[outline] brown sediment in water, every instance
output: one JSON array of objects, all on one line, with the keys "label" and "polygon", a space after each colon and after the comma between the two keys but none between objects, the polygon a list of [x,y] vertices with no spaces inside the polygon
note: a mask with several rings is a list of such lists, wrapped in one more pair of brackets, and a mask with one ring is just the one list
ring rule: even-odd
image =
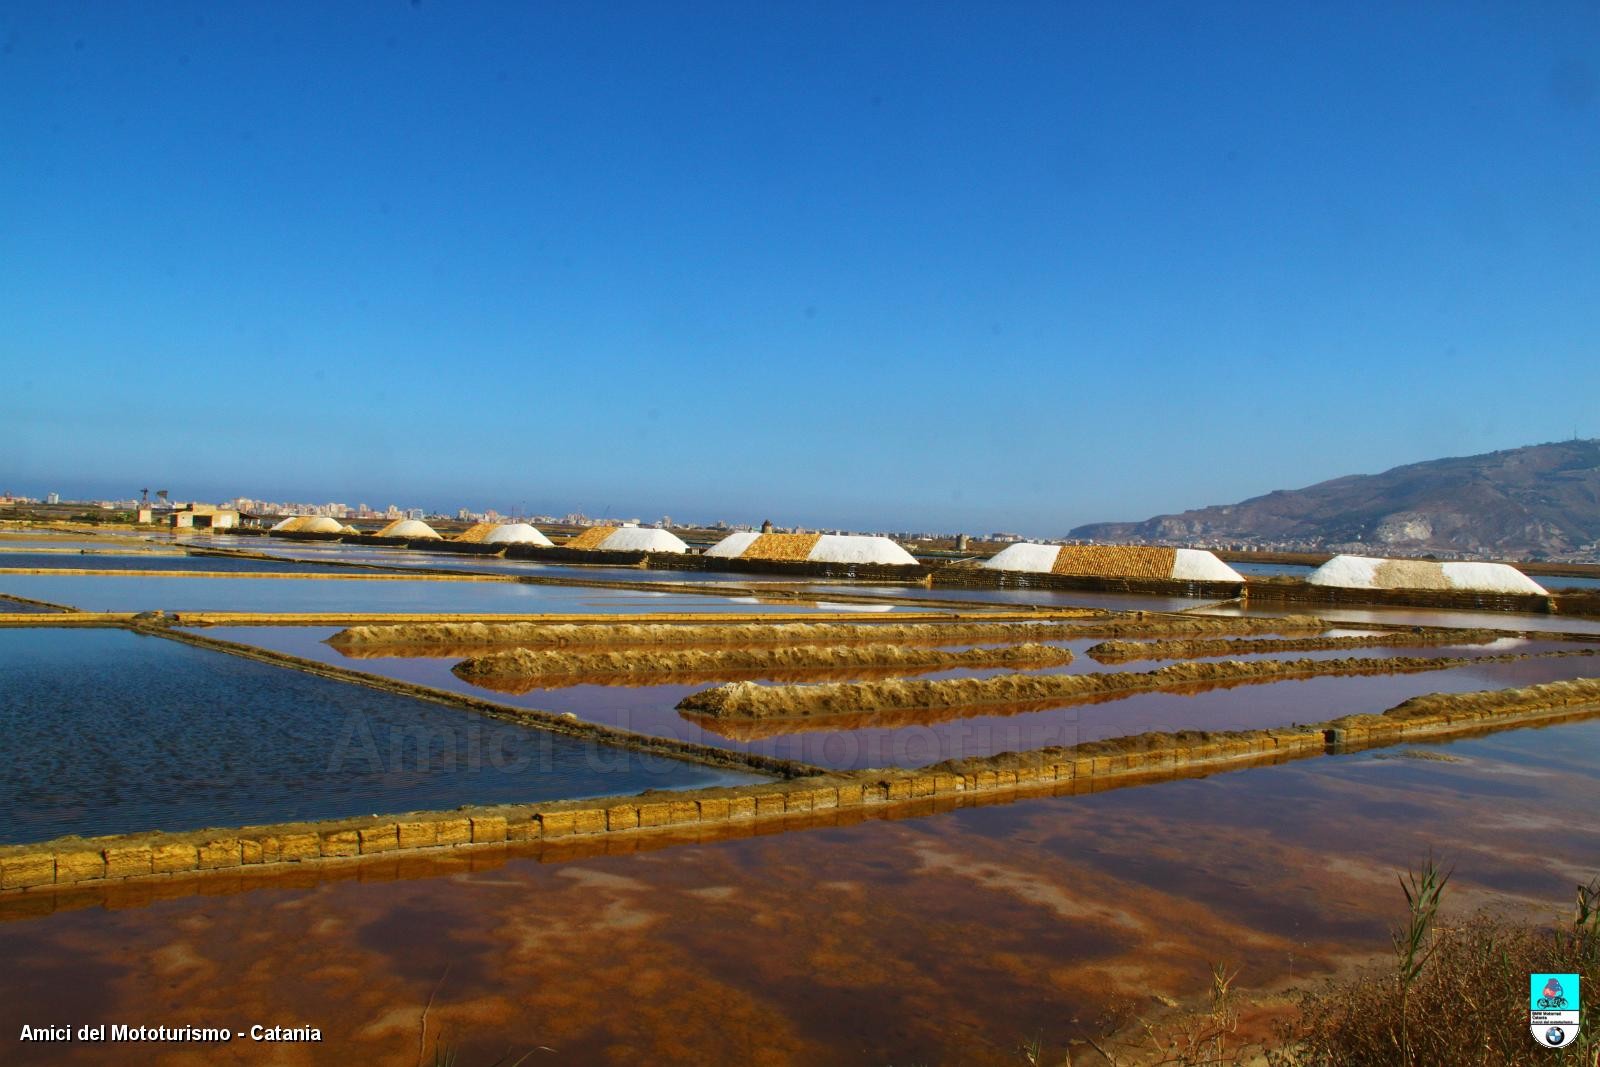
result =
[{"label": "brown sediment in water", "polygon": [[1281,679],[1336,675],[1408,673],[1535,658],[1597,654],[1597,649],[1547,653],[1468,657],[1371,657],[1176,664],[1147,672],[1111,672],[1091,674],[1019,674],[929,681],[901,680],[853,684],[763,686],[748,682],[731,683],[688,695],[676,707],[709,718],[746,719],[826,720],[867,712],[970,708],[1044,701],[1060,706],[1101,694],[1151,691],[1206,682],[1269,682]]},{"label": "brown sediment in water", "polygon": [[1364,636],[1320,637],[1289,639],[1229,639],[1215,638],[1145,642],[1125,640],[1106,641],[1087,649],[1087,656],[1104,663],[1229,656],[1244,654],[1298,651],[1483,644],[1497,640],[1501,635],[1489,630],[1417,630],[1408,632]]},{"label": "brown sediment in water", "polygon": [[351,627],[327,639],[337,649],[446,647],[451,649],[550,648],[601,646],[832,644],[847,643],[903,644],[913,642],[952,644],[973,641],[1067,640],[1077,635],[1070,625],[1056,622],[984,623],[955,622],[894,623],[864,620],[858,623],[716,623],[614,624],[460,623]]},{"label": "brown sediment in water", "polygon": [[572,677],[611,677],[626,681],[652,683],[667,675],[693,673],[781,671],[794,672],[809,668],[838,671],[853,668],[917,668],[925,670],[1003,666],[1060,666],[1071,662],[1074,654],[1059,646],[1029,643],[997,648],[977,648],[954,652],[937,648],[899,645],[787,645],[761,648],[661,649],[576,653],[519,649],[468,658],[453,666],[453,673],[465,680],[499,689],[498,683],[540,687],[540,683],[569,684]]}]

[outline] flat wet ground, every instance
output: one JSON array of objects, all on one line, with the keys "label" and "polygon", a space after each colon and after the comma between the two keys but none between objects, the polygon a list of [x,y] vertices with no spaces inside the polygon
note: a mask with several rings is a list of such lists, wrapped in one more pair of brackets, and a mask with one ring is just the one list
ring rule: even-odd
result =
[{"label": "flat wet ground", "polygon": [[758,612],[893,610],[891,606],[827,604],[823,602],[763,601],[744,597],[539,585],[493,581],[432,581],[424,578],[385,580],[202,578],[171,579],[162,577],[0,574],[0,593],[73,606],[83,611],[142,611],[349,612],[411,612],[495,614],[545,613]]},{"label": "flat wet ground", "polygon": [[695,764],[639,754],[429,703],[121,630],[23,628],[0,632],[0,843],[33,842],[70,834],[91,835],[255,824],[638,792],[650,788],[681,788],[757,780]]},{"label": "flat wet ground", "polygon": [[[718,722],[687,717],[675,709],[680,699],[713,683],[624,686],[590,684],[514,693],[492,691],[461,680],[449,670],[462,656],[352,658],[325,643],[337,627],[213,627],[199,631],[208,636],[286,652],[314,660],[511,704],[574,714],[586,720],[654,735],[787,758],[834,769],[930,765],[944,760],[1061,745],[1157,730],[1233,730],[1320,721],[1351,713],[1380,712],[1409,697],[1436,692],[1464,692],[1600,674],[1600,657],[1569,657],[1482,664],[1405,674],[1324,677],[1228,687],[1204,686],[1181,692],[1135,693],[1096,703],[926,710],[834,718],[797,724],[781,722]],[[1392,656],[1475,656],[1596,646],[1510,639],[1488,645],[1275,653],[1243,658],[1325,658],[1354,655],[1379,661]],[[1079,654],[1072,664],[1036,673],[1081,673],[1111,670],[1149,671],[1174,661],[1155,660],[1122,665],[1100,665],[1082,653],[1100,639],[1059,642]],[[919,679],[990,676],[1001,670],[955,670],[917,675]]]},{"label": "flat wet ground", "polygon": [[[132,1046],[116,1051],[155,1064],[228,1063],[432,1062],[440,1035],[469,1064],[532,1053],[528,1064],[1017,1064],[1019,1042],[1039,1037],[1058,1054],[1069,1039],[1098,1035],[1097,1017],[1119,1002],[1137,1016],[1157,1010],[1157,998],[1200,994],[1213,961],[1238,967],[1241,990],[1317,981],[1336,967],[1388,953],[1388,929],[1404,908],[1395,875],[1431,855],[1454,867],[1446,918],[1486,904],[1536,919],[1565,915],[1574,884],[1598,873],[1600,824],[1573,816],[1600,805],[1600,722],[1521,730],[1431,747],[1451,762],[1353,754],[1083,796],[1036,799],[926,816],[562,861],[466,855],[398,880],[399,867],[315,883],[40,914],[37,900],[0,902],[0,1055],[15,1059],[21,1021],[316,1025],[325,1039],[317,1046]],[[54,1062],[104,1063],[107,1047],[72,1044],[49,1049]]]},{"label": "flat wet ground", "polygon": [[0,551],[0,568],[18,568],[96,570],[303,573],[331,573],[342,574],[361,573],[348,567],[332,564],[291,560],[263,560],[233,556],[181,554],[131,551],[125,553],[97,549],[90,551],[64,552],[32,552]]}]

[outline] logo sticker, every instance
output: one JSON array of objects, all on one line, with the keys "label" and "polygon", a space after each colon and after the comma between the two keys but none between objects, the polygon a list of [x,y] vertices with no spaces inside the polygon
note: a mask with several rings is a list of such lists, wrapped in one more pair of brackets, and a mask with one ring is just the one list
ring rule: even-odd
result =
[{"label": "logo sticker", "polygon": [[1579,1030],[1581,997],[1579,974],[1532,974],[1530,978],[1530,1029],[1536,1042],[1546,1048],[1565,1048],[1575,1042]]}]

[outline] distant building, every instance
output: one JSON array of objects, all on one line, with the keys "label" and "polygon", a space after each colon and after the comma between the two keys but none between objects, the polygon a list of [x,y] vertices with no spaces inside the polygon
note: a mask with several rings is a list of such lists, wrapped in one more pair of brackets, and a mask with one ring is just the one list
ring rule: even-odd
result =
[{"label": "distant building", "polygon": [[47,493],[46,504],[55,505],[60,503],[60,495],[56,492]]},{"label": "distant building", "polygon": [[240,511],[204,504],[195,503],[185,508],[172,511],[169,516],[170,525],[176,529],[223,529],[239,526]]}]

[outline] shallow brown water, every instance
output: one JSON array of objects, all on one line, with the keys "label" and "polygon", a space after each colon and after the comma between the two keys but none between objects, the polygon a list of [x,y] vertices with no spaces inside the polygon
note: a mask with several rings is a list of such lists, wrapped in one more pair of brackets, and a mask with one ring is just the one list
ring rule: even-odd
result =
[{"label": "shallow brown water", "polygon": [[[1565,906],[1573,884],[1600,866],[1600,826],[1570,816],[1599,804],[1600,722],[1512,732],[1437,747],[1462,762],[1338,756],[1086,796],[1035,799],[912,818],[559,861],[462,855],[421,875],[389,880],[382,869],[338,881],[169,900],[115,910],[86,907],[30,918],[8,901],[0,910],[0,1056],[15,1057],[21,1021],[318,1025],[322,1046],[139,1046],[120,1049],[146,1063],[417,1063],[422,1009],[432,995],[424,1063],[441,1031],[470,1064],[535,1050],[528,1063],[882,1064],[903,1062],[1014,1064],[1017,1041],[1040,1034],[1053,1046],[1089,1032],[1105,1005],[1121,998],[1148,1012],[1158,997],[1198,993],[1213,959],[1235,962],[1245,989],[1311,980],[1352,958],[1382,952],[1400,901],[1395,872],[1433,852],[1456,866],[1449,904],[1455,912],[1484,903],[1543,915]],[[105,1063],[105,1046],[51,1048],[50,1062]]]}]

